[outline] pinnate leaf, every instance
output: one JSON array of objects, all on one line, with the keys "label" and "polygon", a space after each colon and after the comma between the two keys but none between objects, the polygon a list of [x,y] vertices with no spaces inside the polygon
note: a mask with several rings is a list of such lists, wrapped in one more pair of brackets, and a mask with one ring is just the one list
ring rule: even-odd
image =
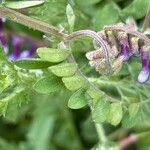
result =
[{"label": "pinnate leaf", "polygon": [[68,89],[72,91],[73,91],[77,90],[83,86],[84,86],[85,82],[85,79],[83,77],[79,76],[74,76],[70,77],[63,77],[62,80],[66,87]]},{"label": "pinnate leaf", "polygon": [[63,64],[59,64],[48,68],[51,70],[52,74],[53,72],[56,76],[63,77],[70,76],[74,75],[77,69],[77,64],[75,63],[61,63]]},{"label": "pinnate leaf", "polygon": [[46,77],[45,77],[37,81],[33,86],[33,88],[36,92],[44,94],[47,94],[58,91],[60,90],[63,84],[62,84],[61,80],[57,77],[53,75],[51,75]]},{"label": "pinnate leaf", "polygon": [[40,58],[47,61],[56,63],[59,62],[60,62],[66,59],[70,53],[70,51],[66,49],[55,49],[51,48],[41,47],[42,48],[38,48],[37,51],[38,54]]},{"label": "pinnate leaf", "polygon": [[[129,128],[136,126],[139,127],[149,127],[150,122],[149,115],[150,117],[149,105],[149,101],[144,102],[144,101],[141,103],[139,103],[139,108],[137,105],[136,108],[137,106],[136,110],[137,109],[134,113],[134,111],[132,112],[131,110],[126,112],[123,118],[122,123],[123,126]],[[133,109],[136,106],[132,106]],[[131,105],[133,105],[132,103]]]},{"label": "pinnate leaf", "polygon": [[12,9],[21,9],[35,6],[43,4],[45,1],[43,0],[36,0],[32,1],[34,0],[30,1],[29,0],[27,1],[20,1],[6,2],[5,1],[4,6]]},{"label": "pinnate leaf", "polygon": [[99,100],[93,110],[92,115],[94,121],[98,123],[102,123],[102,122],[106,121],[107,117],[109,113],[110,105],[108,101],[104,100],[100,99],[102,100]]},{"label": "pinnate leaf", "polygon": [[68,102],[68,107],[72,108],[73,109],[78,109],[84,107],[87,103],[85,96],[85,89],[82,88],[80,89],[73,94],[70,98]]},{"label": "pinnate leaf", "polygon": [[88,95],[89,94],[91,98],[95,99],[99,99],[101,97],[101,93],[102,95],[103,93],[104,92],[100,93],[102,91],[97,91],[99,90],[92,88],[94,87],[90,87],[87,91]]},{"label": "pinnate leaf", "polygon": [[102,0],[86,0],[86,2],[83,0],[76,0],[76,2],[80,5],[93,5],[101,1]]},{"label": "pinnate leaf", "polygon": [[122,123],[123,127],[130,128],[135,126],[138,122],[138,116],[136,115],[131,117],[127,112],[126,112],[123,118]]},{"label": "pinnate leaf", "polygon": [[47,68],[52,65],[54,65],[50,62],[41,60],[42,59],[37,59],[34,58],[30,59],[23,59],[15,61],[14,64],[20,68],[25,69],[38,69]]},{"label": "pinnate leaf", "polygon": [[110,108],[109,113],[107,120],[109,122],[113,125],[115,125],[115,126],[119,124],[123,116],[122,104],[118,102],[116,103],[114,103],[110,104]]},{"label": "pinnate leaf", "polygon": [[70,32],[73,32],[74,29],[75,17],[73,10],[70,4],[69,3],[66,7],[66,13],[68,21],[69,26],[70,28]]},{"label": "pinnate leaf", "polygon": [[132,118],[134,116],[138,113],[139,107],[139,103],[132,103],[134,104],[130,104],[129,107],[129,114]]}]

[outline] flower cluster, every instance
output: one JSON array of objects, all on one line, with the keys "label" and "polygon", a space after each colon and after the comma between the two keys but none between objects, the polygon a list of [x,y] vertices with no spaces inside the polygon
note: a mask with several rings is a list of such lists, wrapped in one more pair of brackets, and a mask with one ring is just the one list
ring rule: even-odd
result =
[{"label": "flower cluster", "polygon": [[[150,74],[150,58],[148,50],[148,47],[144,41],[145,40],[141,40],[138,36],[132,35],[131,35],[128,33],[121,30],[106,30],[105,29],[97,33],[101,36],[108,46],[109,48],[109,55],[112,66],[114,73],[118,72],[121,69],[123,62],[127,62],[131,57],[139,57],[140,55],[141,59],[142,67],[140,72],[138,76],[138,82],[143,83],[144,83],[149,80]],[[94,40],[93,42],[94,46],[96,50],[91,51],[86,53],[86,56],[89,61],[90,66],[94,67],[100,74],[105,74],[106,70],[106,64],[105,64],[103,51],[101,47],[100,48]],[[137,27],[131,26],[131,24],[127,24],[119,23],[118,26],[122,28],[126,27],[127,28],[132,29],[132,31],[137,30]]]},{"label": "flower cluster", "polygon": [[[10,38],[7,34],[6,36],[6,32],[4,31],[4,27],[3,27],[5,19],[1,18],[0,21],[0,42],[2,45],[5,52],[8,56],[8,57],[10,60],[14,60],[24,58],[33,57],[36,51],[37,47],[35,43],[30,39],[28,38],[24,38],[18,35],[10,35]],[[9,45],[13,46],[12,47],[12,51],[11,49]],[[24,48],[25,46],[26,44],[28,48]],[[10,39],[12,40],[7,40]]]}]

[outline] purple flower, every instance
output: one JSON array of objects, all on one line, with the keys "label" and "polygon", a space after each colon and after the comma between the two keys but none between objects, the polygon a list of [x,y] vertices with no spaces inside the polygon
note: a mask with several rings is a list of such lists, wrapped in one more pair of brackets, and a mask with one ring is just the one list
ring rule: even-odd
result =
[{"label": "purple flower", "polygon": [[37,47],[33,44],[31,48],[29,50],[25,50],[21,52],[20,59],[23,58],[30,58],[34,56],[36,52]]},{"label": "purple flower", "polygon": [[[4,24],[4,19],[2,18],[0,18],[0,42],[2,45],[6,54],[7,54],[9,59],[12,60],[21,59],[19,58],[24,58],[33,57],[35,54],[37,47],[35,43],[32,39],[32,38],[17,36],[18,35],[13,35],[11,36],[11,40],[12,46],[13,48],[11,54],[9,51],[9,45],[7,40],[6,35],[3,28]],[[23,50],[23,45],[26,45],[27,44],[31,47],[27,50]]]},{"label": "purple flower", "polygon": [[[13,46],[13,49],[12,54],[9,55],[9,59],[12,60],[14,60],[24,58],[28,58],[33,57],[36,51],[37,47],[35,44],[28,40],[22,39],[21,37],[17,36],[13,36],[12,42]],[[29,44],[31,48],[30,48],[26,50],[22,50],[22,45],[25,44],[28,43],[28,46]]]},{"label": "purple flower", "polygon": [[141,50],[141,56],[142,64],[142,68],[138,76],[138,82],[142,83],[146,83],[144,82],[148,81],[150,74],[150,57],[148,52],[144,50],[144,47],[142,47]]},{"label": "purple flower", "polygon": [[130,47],[129,46],[125,44],[121,44],[120,47],[121,47],[121,51],[120,56],[123,56],[123,61],[128,61],[131,55],[130,51]]},{"label": "purple flower", "polygon": [[128,39],[128,35],[127,34],[123,32],[119,32],[118,35],[118,40],[121,52],[120,50],[120,52],[119,56],[123,56],[123,61],[128,61],[131,55],[132,55],[130,51],[131,47],[130,49],[130,43]]},{"label": "purple flower", "polygon": [[22,44],[23,40],[18,36],[14,36],[12,37],[12,41],[13,49],[12,54],[9,55],[9,59],[11,60],[15,60],[19,58],[21,53]]}]

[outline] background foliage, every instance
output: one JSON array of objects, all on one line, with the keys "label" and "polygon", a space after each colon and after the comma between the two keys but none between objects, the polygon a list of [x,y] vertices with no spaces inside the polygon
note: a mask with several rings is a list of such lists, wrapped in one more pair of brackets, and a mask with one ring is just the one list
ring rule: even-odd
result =
[{"label": "background foliage", "polygon": [[[0,48],[0,66],[1,70],[0,75],[0,90],[1,94],[0,107],[0,113],[2,116],[0,119],[0,150],[49,150],[62,149],[66,150],[83,149],[108,149],[112,148],[113,150],[118,149],[118,143],[131,134],[137,135],[138,139],[135,143],[126,148],[129,149],[146,150],[150,149],[150,136],[149,132],[150,128],[150,104],[149,83],[142,85],[137,83],[136,79],[141,66],[140,58],[132,58],[129,62],[124,64],[120,72],[110,77],[105,76],[101,76],[88,66],[88,62],[85,57],[85,52],[93,49],[91,39],[87,38],[81,38],[70,45],[77,63],[68,63],[67,58],[70,54],[70,49],[57,49],[57,45],[61,40],[47,34],[45,39],[42,38],[43,34],[13,22],[7,20],[5,24],[5,30],[33,37],[41,41],[46,41],[46,46],[51,48],[38,48],[37,53],[34,59],[26,60],[18,60],[14,62],[9,62],[3,51],[3,47]],[[140,30],[149,4],[149,0],[58,0],[47,0],[45,3],[39,6],[26,9],[22,12],[27,15],[46,22],[55,26],[67,33],[81,29],[92,29],[97,31],[102,30],[104,25],[125,21],[131,15],[137,22]],[[99,138],[101,130],[104,130],[107,138],[103,145],[103,139]],[[89,82],[82,76],[75,74],[78,69],[87,77]],[[93,83],[98,88],[93,88]]]}]

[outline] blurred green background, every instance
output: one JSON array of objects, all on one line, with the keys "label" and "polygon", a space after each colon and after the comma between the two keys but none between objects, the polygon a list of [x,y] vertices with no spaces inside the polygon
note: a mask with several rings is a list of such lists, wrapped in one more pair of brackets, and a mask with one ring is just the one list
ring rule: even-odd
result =
[{"label": "blurred green background", "polygon": [[[43,95],[39,94],[34,91],[30,91],[30,98],[20,106],[8,107],[5,117],[0,117],[0,150],[84,150],[93,148],[98,142],[98,136],[93,122],[91,118],[90,109],[87,107],[77,110],[70,110],[67,105],[68,100],[71,95],[69,91],[62,89],[62,90],[49,95]],[[106,25],[125,21],[129,16],[133,17],[137,22],[140,29],[147,11],[150,0],[46,0],[44,5],[28,9],[22,10],[23,13],[30,16],[41,20],[60,28],[64,28],[65,33],[69,31],[66,14],[66,7],[68,3],[72,6],[76,17],[75,26],[74,30],[85,29],[92,29],[97,31],[101,30]],[[91,41],[86,37],[84,42],[78,41],[71,46],[77,50],[74,52],[81,69],[85,74],[90,75],[91,71],[88,66],[87,60],[83,57],[86,51],[92,48]],[[4,23],[5,31],[13,32],[10,34],[29,36],[40,41],[46,41],[42,38],[43,34],[37,31],[28,28],[8,20]],[[115,131],[119,132],[119,137],[112,135],[116,141],[118,141],[135,131],[135,129],[128,129],[120,127],[114,127],[105,123],[104,126],[107,136]],[[131,146],[127,147],[127,149],[134,150],[150,150],[150,141],[148,137],[143,140],[141,140]],[[50,46],[55,46],[57,39],[50,37],[50,40],[47,45]],[[136,70],[141,69],[138,65]],[[138,70],[134,72],[138,74]],[[97,76],[96,72],[94,76]]]}]

